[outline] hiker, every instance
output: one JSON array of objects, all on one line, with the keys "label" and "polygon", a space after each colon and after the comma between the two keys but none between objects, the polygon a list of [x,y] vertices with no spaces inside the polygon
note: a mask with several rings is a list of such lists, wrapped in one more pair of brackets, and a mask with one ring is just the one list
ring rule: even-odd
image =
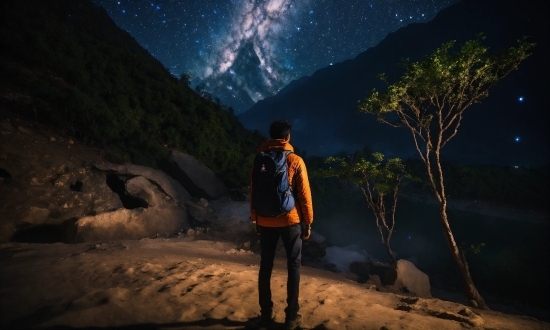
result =
[{"label": "hiker", "polygon": [[[299,292],[302,240],[309,240],[313,218],[313,211],[311,194],[306,167],[302,158],[293,153],[293,148],[289,142],[290,138],[291,124],[285,120],[272,122],[270,129],[271,139],[266,141],[259,147],[255,162],[258,157],[272,151],[284,151],[277,157],[286,157],[282,163],[287,165],[281,169],[286,169],[287,180],[291,189],[287,195],[291,199],[283,203],[281,214],[271,213],[267,217],[264,205],[269,202],[260,196],[261,184],[254,180],[260,181],[255,171],[265,172],[266,164],[260,163],[258,169],[252,171],[251,194],[251,218],[260,237],[261,257],[258,285],[261,313],[259,327],[267,327],[273,322],[274,316],[270,282],[278,239],[281,238],[286,251],[288,275],[287,284],[287,306],[285,310],[285,329],[294,329],[301,324],[302,318],[298,313],[299,309]],[[284,179],[280,184],[285,185]],[[288,206],[289,210],[284,208]]]}]

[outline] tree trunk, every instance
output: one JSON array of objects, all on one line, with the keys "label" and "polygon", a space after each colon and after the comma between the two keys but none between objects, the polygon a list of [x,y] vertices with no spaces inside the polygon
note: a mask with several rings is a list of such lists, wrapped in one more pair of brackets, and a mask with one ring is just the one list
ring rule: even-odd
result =
[{"label": "tree trunk", "polygon": [[386,241],[384,244],[390,257],[392,261],[392,263],[396,261],[397,261],[393,252],[390,247],[389,241]]},{"label": "tree trunk", "polygon": [[487,310],[489,310],[489,308],[475,286],[471,277],[468,264],[465,257],[464,252],[459,249],[452,233],[448,220],[446,210],[446,199],[443,195],[440,212],[444,235],[448,245],[461,273],[465,292],[472,307]]}]

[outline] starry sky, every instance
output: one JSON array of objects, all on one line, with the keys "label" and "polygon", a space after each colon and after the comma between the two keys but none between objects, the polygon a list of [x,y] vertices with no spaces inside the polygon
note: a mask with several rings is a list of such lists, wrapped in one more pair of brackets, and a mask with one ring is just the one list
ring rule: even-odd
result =
[{"label": "starry sky", "polygon": [[223,104],[233,107],[237,114],[250,108],[255,102],[275,94],[291,81],[313,73],[319,69],[354,57],[379,43],[387,34],[411,23],[420,23],[429,21],[442,9],[459,0],[189,0],[185,1],[171,0],[144,1],[140,0],[91,0],[95,4],[104,8],[117,25],[128,32],[173,74],[178,77],[184,73],[190,74],[192,87],[199,86],[205,91],[220,99]]}]

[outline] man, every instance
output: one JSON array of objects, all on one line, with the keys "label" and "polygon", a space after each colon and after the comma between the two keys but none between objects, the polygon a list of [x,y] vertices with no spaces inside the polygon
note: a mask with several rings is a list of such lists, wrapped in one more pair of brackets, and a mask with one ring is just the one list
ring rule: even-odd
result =
[{"label": "man", "polygon": [[[292,151],[286,159],[288,178],[295,200],[295,207],[287,213],[274,217],[266,217],[256,214],[253,208],[253,202],[251,197],[251,218],[260,237],[261,259],[258,284],[260,309],[261,307],[260,327],[266,327],[270,325],[274,317],[270,283],[276,247],[280,237],[286,250],[288,275],[287,284],[287,306],[285,310],[285,329],[294,329],[301,324],[301,315],[298,314],[299,308],[298,298],[299,292],[302,240],[307,240],[310,235],[313,218],[313,211],[311,193],[306,168],[302,158],[293,153],[293,147],[289,144],[290,138],[291,124],[285,120],[273,122],[270,127],[270,133],[271,139],[266,141],[259,147],[258,152],[276,150]],[[251,185],[251,195],[252,197],[252,183]]]}]

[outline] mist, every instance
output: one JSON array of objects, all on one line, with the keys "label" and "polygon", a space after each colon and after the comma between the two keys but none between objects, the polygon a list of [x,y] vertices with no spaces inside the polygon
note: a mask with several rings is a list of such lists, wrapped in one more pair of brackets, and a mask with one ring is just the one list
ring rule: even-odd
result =
[{"label": "mist", "polygon": [[[494,215],[477,213],[452,208],[448,210],[449,221],[458,245],[465,249],[473,245],[485,244],[478,255],[467,251],[467,257],[473,279],[480,291],[488,301],[499,299],[520,299],[536,306],[548,306],[549,301],[548,294],[550,235],[546,215],[492,206],[484,205],[482,213],[490,213]],[[459,271],[452,257],[443,235],[438,212],[439,205],[419,202],[406,198],[400,198],[397,205],[395,229],[390,244],[398,259],[408,259],[429,276],[431,287],[459,293],[463,290]],[[390,264],[389,257],[383,244],[372,214],[366,203],[357,192],[357,198],[351,197],[346,205],[330,208],[321,208],[322,212],[316,211],[314,229],[326,238],[330,245],[343,247],[354,245],[367,252],[370,257]],[[512,283],[521,283],[520,289]]]}]

